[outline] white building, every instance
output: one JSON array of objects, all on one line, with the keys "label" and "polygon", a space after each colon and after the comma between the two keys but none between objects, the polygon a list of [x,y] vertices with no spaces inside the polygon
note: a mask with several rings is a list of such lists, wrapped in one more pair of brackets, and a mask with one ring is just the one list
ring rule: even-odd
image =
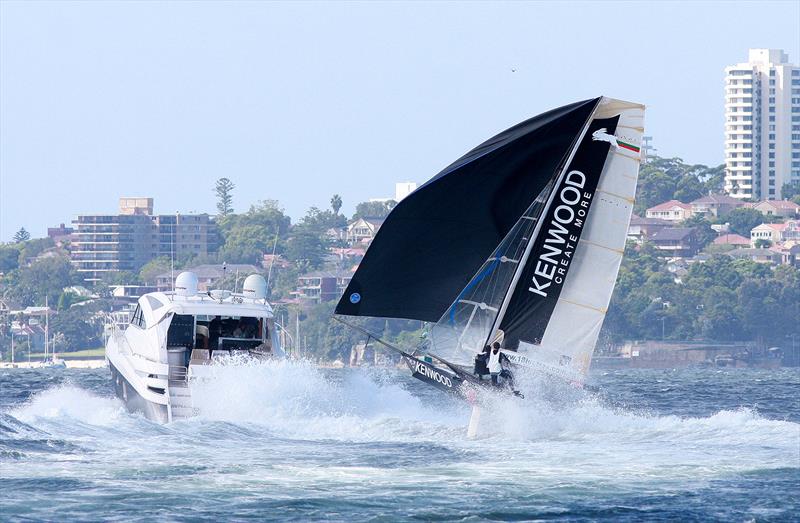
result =
[{"label": "white building", "polygon": [[399,182],[395,184],[395,201],[399,202],[414,191],[417,187],[417,182]]},{"label": "white building", "polygon": [[782,50],[768,49],[750,49],[748,62],[726,67],[725,96],[725,146],[726,162],[725,191],[735,198],[780,199],[782,184],[800,180],[800,68],[788,62],[788,56]]}]

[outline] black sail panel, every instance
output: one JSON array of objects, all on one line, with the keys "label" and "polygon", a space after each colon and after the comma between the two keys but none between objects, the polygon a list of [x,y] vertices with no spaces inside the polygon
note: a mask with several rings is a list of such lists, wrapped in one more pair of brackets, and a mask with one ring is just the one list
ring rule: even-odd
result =
[{"label": "black sail panel", "polygon": [[337,314],[361,316],[416,319],[434,322],[438,320],[549,181],[570,150],[598,102],[599,98],[565,106],[542,114],[507,130],[480,145],[452,164],[400,202],[385,220],[335,310]]},{"label": "black sail panel", "polygon": [[611,144],[602,137],[614,136],[619,116],[607,119],[596,119],[592,121],[572,160],[565,168],[565,174],[553,191],[551,204],[540,222],[540,228],[500,323],[500,328],[504,334],[504,347],[510,350],[516,350],[520,340],[539,345],[541,341],[560,294],[592,203]]}]

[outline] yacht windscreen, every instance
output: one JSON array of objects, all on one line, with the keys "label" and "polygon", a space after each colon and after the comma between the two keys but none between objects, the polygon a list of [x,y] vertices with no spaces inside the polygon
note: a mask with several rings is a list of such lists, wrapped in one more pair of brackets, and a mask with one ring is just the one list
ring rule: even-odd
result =
[{"label": "yacht windscreen", "polygon": [[192,347],[194,339],[194,316],[190,315],[184,315],[174,314],[168,330],[167,343],[167,347]]},{"label": "yacht windscreen", "polygon": [[257,317],[212,316],[210,317],[198,317],[197,322],[198,327],[208,327],[209,347],[212,350],[225,350],[267,348],[270,343],[270,334],[268,330],[266,319]]}]

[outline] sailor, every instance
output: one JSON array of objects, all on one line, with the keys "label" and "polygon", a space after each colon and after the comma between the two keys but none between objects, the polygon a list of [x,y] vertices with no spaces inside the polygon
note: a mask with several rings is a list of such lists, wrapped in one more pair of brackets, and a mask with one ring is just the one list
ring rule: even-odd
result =
[{"label": "sailor", "polygon": [[500,346],[500,342],[494,342],[488,358],[488,369],[491,376],[492,385],[499,386],[498,379],[502,371]]},{"label": "sailor", "polygon": [[489,355],[491,348],[488,344],[484,348],[483,352],[476,354],[474,361],[474,372],[477,377],[482,380],[484,376],[489,374],[488,366],[487,366]]}]

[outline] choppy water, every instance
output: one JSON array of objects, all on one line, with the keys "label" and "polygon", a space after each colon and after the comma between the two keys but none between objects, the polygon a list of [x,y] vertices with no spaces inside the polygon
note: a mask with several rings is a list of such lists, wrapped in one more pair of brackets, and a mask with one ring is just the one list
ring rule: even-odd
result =
[{"label": "choppy water", "polygon": [[533,400],[522,406],[513,399],[493,405],[483,421],[493,432],[475,441],[464,437],[469,410],[432,389],[418,388],[402,373],[393,371],[321,370],[298,362],[253,366],[237,374],[225,368],[197,393],[207,406],[200,418],[161,426],[127,413],[113,395],[107,370],[0,370],[0,520],[221,520],[225,519],[334,520],[522,520],[541,519],[634,521],[649,520],[797,520],[800,513],[800,373],[796,368],[777,371],[728,370],[632,371],[595,372],[591,381],[604,392],[558,408]]}]

